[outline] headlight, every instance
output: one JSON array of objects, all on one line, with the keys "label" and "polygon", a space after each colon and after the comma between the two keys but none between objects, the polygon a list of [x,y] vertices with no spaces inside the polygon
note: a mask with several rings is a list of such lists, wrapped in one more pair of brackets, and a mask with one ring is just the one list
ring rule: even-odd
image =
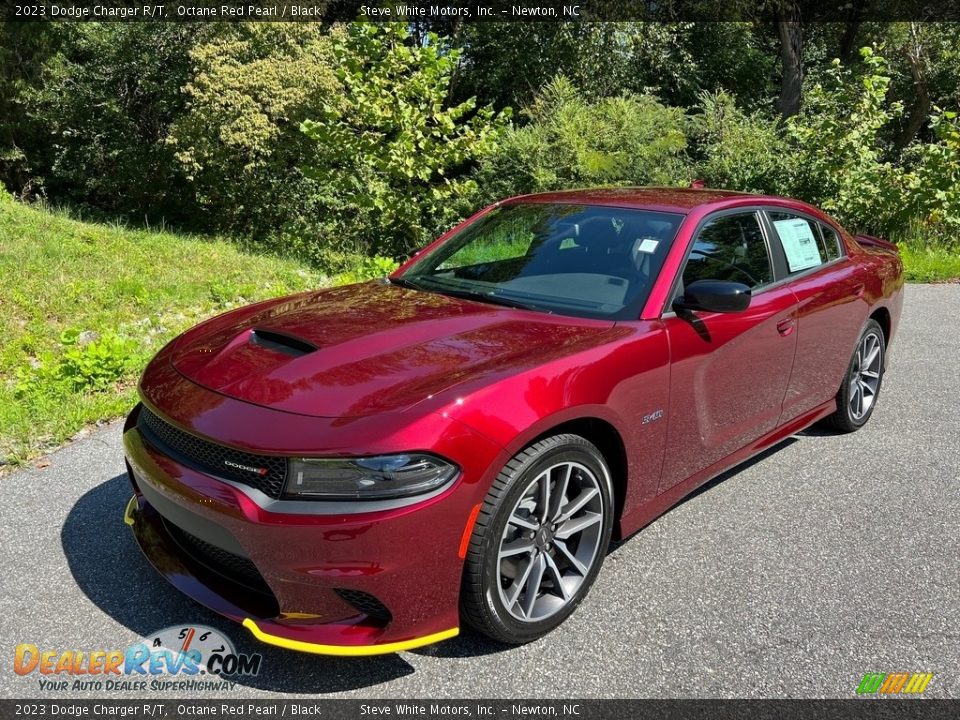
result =
[{"label": "headlight", "polygon": [[412,453],[361,458],[327,459],[291,459],[285,494],[289,498],[320,499],[377,499],[406,497],[428,492],[444,485],[458,473],[458,467],[435,456],[419,453]]}]

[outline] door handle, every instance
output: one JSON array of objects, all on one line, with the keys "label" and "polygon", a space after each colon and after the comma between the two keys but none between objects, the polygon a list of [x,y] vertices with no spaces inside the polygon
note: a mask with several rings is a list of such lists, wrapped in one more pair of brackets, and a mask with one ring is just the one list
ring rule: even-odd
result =
[{"label": "door handle", "polygon": [[793,318],[788,318],[777,322],[777,331],[782,336],[788,336],[795,330],[795,322]]}]

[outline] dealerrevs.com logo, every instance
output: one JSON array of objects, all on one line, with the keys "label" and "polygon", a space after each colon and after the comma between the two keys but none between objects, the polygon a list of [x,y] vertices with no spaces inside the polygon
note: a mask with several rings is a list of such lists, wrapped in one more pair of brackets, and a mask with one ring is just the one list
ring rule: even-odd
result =
[{"label": "dealerrevs.com logo", "polygon": [[862,695],[870,694],[889,695],[918,695],[924,693],[933,677],[933,673],[919,673],[896,672],[892,673],[866,673],[857,688],[856,693]]},{"label": "dealerrevs.com logo", "polygon": [[200,625],[170,626],[149,635],[124,650],[66,650],[42,649],[31,643],[17,644],[14,656],[14,671],[19,676],[36,676],[40,690],[54,692],[73,691],[167,691],[178,690],[202,692],[232,690],[236,683],[229,678],[236,676],[252,676],[260,674],[262,655],[238,653],[229,639],[215,629]]}]

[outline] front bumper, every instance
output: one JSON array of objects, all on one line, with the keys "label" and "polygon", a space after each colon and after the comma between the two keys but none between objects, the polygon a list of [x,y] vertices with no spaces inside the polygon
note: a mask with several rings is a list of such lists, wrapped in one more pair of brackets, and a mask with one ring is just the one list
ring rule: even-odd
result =
[{"label": "front bumper", "polygon": [[438,452],[459,463],[463,474],[444,493],[416,505],[375,512],[344,514],[291,514],[266,511],[238,487],[183,465],[148,446],[136,427],[134,412],[123,436],[128,470],[135,493],[124,515],[146,557],[158,572],[183,593],[216,612],[244,625],[261,641],[300,651],[337,655],[372,655],[411,649],[457,635],[463,537],[471,531],[472,508],[483,499],[486,473],[503,449],[455,422]]}]

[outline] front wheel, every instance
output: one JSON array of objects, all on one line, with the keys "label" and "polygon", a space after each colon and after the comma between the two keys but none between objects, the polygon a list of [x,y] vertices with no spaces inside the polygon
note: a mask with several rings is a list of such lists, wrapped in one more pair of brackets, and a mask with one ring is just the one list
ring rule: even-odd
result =
[{"label": "front wheel", "polygon": [[842,432],[854,432],[867,423],[873,411],[880,391],[883,375],[885,355],[885,344],[883,331],[878,323],[871,319],[866,325],[862,333],[842,384],[837,396],[837,411],[829,417],[830,424],[836,429]]},{"label": "front wheel", "polygon": [[479,513],[467,553],[461,597],[461,615],[474,628],[500,642],[518,644],[538,639],[560,625],[585,597],[602,564],[611,535],[613,518],[611,481],[607,464],[595,446],[580,436],[565,434],[547,438],[518,453],[501,471],[488,494]]}]

